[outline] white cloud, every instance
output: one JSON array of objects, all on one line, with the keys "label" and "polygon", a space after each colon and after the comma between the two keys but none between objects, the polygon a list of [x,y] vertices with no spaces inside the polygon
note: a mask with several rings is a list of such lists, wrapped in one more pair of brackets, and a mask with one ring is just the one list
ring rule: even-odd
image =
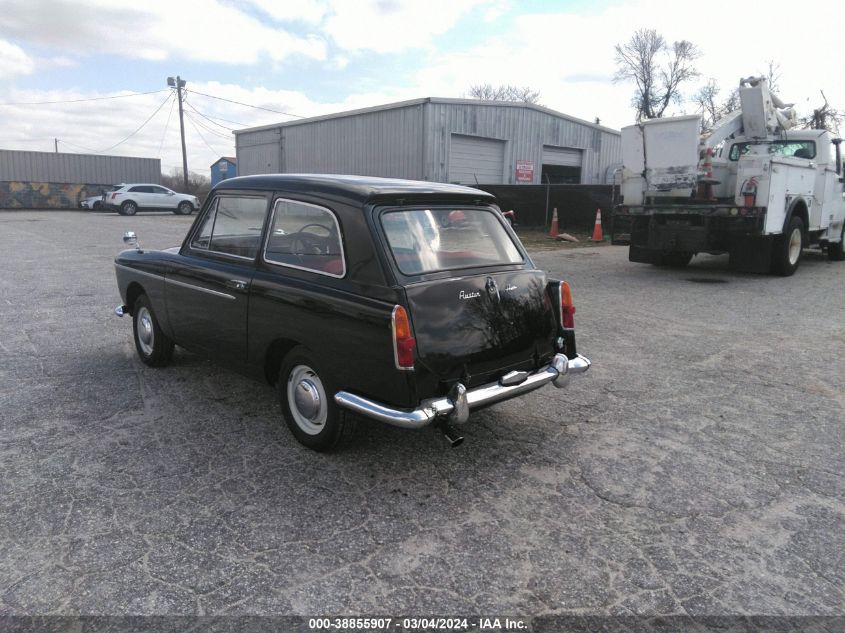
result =
[{"label": "white cloud", "polygon": [[329,10],[327,0],[298,0],[294,2],[280,2],[276,0],[249,0],[251,4],[267,14],[274,19],[283,22],[300,21],[315,24],[320,22]]},{"label": "white cloud", "polygon": [[[613,45],[626,41],[637,28],[656,28],[669,41],[689,39],[705,52],[697,64],[702,73],[701,79],[688,85],[685,90],[689,95],[710,76],[716,78],[726,93],[737,84],[740,77],[763,72],[769,58],[781,63],[780,96],[786,101],[794,101],[804,113],[822,101],[818,89],[823,88],[831,103],[845,109],[845,85],[837,79],[836,60],[823,54],[824,42],[837,43],[845,8],[828,7],[825,21],[804,12],[794,12],[776,2],[767,6],[771,10],[754,12],[750,28],[731,28],[743,22],[742,10],[728,0],[711,0],[702,15],[701,5],[688,2],[665,3],[658,0],[642,0],[611,7],[591,15],[554,13],[517,16],[507,37],[493,37],[481,45],[455,53],[433,52],[413,78],[421,96],[457,96],[465,94],[470,85],[482,83],[527,85],[541,92],[541,101],[549,107],[590,121],[599,116],[603,124],[618,128],[633,122],[634,115],[630,105],[633,85],[610,82],[615,70]],[[676,110],[693,111],[690,104]],[[787,14],[790,28],[783,26]],[[806,45],[809,37],[816,44]]]},{"label": "white cloud", "polygon": [[73,4],[54,0],[5,0],[3,20],[0,24],[0,34],[4,33],[34,45],[67,51],[80,55],[102,53],[130,58],[159,61],[173,57],[226,64],[253,64],[265,56],[277,63],[297,54],[322,61],[327,55],[325,42],[317,35],[297,35],[284,29],[270,27],[234,7],[217,0],[178,2],[155,0],[129,5],[120,0],[83,0]]},{"label": "white cloud", "polygon": [[[186,127],[189,168],[204,174],[218,156],[234,154],[234,138],[227,129],[273,124],[292,117],[200,96],[197,91],[292,114],[314,116],[426,96],[459,97],[476,83],[527,85],[541,92],[541,101],[550,108],[590,121],[599,116],[603,125],[617,128],[632,123],[631,85],[610,82],[614,71],[613,44],[625,41],[637,27],[654,27],[670,40],[686,38],[696,43],[705,53],[697,64],[702,72],[701,84],[712,75],[727,91],[742,77],[762,71],[769,58],[781,63],[780,97],[795,102],[804,113],[820,103],[819,89],[824,89],[831,104],[845,110],[845,85],[836,79],[836,59],[823,56],[824,43],[836,44],[843,10],[829,7],[824,22],[790,12],[789,29],[784,32],[783,15],[776,11],[755,14],[754,29],[733,31],[723,22],[690,19],[690,4],[637,0],[585,16],[559,13],[516,16],[507,37],[492,37],[470,49],[439,50],[428,48],[420,54],[419,64],[381,86],[356,73],[347,85],[338,84],[337,97],[317,101],[303,92],[237,86],[231,83],[189,82]],[[0,143],[4,148],[52,150],[52,137],[60,138],[60,150],[103,149],[127,136],[164,100],[164,93],[132,98],[52,106],[3,107],[4,129]],[[265,56],[283,59],[288,49],[272,52],[272,44],[245,43],[245,51],[233,50],[247,37],[237,29],[242,24],[249,34],[279,34],[243,15],[203,36],[206,20],[231,19],[230,9],[218,3],[208,3],[208,15],[192,23],[188,37],[179,23],[189,18],[179,7],[173,7],[174,25],[155,31],[165,13],[158,2],[140,14],[121,9],[125,22],[144,14],[151,22],[136,35],[128,33],[118,52],[127,56],[136,45],[171,56],[194,46],[205,49],[217,44],[215,55],[250,59]],[[364,39],[389,34],[387,48],[402,45],[393,33],[419,33],[409,45],[427,41],[471,10],[473,2],[456,3],[449,11],[438,14],[443,5],[425,5],[431,14],[415,22],[422,10],[399,2],[361,7],[359,18],[326,2],[322,19],[352,38],[347,46],[364,47]],[[175,107],[164,135],[169,104],[137,135],[111,152],[117,154],[161,158],[165,172],[182,164]],[[81,48],[115,21],[107,9],[115,4],[102,0],[102,20],[93,20],[91,15],[60,28],[42,5],[46,25],[33,29],[32,38],[51,42],[66,36],[57,33],[93,23],[92,32],[77,32]],[[30,72],[42,62],[32,59],[20,47],[0,40],[0,74]],[[6,91],[4,102],[63,100],[97,97],[100,93],[66,90]],[[708,15],[740,18],[727,0],[710,0]],[[323,60],[327,68],[342,68],[348,56],[337,51]],[[815,46],[794,46],[788,37],[812,33]],[[23,20],[15,13],[0,29],[20,28]],[[380,15],[370,30],[364,17]],[[312,55],[322,54],[319,34]],[[216,121],[216,125],[194,112],[190,106]],[[58,23],[67,16],[56,9]],[[307,38],[298,38],[299,44],[308,48]]]},{"label": "white cloud", "polygon": [[429,0],[425,2],[418,0],[371,0],[351,2],[336,0],[333,4],[332,14],[325,20],[325,31],[340,48],[351,51],[368,50],[385,53],[401,51],[414,48],[426,48],[430,46],[433,38],[446,32],[454,26],[457,21],[479,5],[483,4],[483,0]]},{"label": "white cloud", "polygon": [[26,75],[33,72],[35,65],[33,59],[20,47],[10,42],[0,39],[0,80],[10,78],[19,75]]}]

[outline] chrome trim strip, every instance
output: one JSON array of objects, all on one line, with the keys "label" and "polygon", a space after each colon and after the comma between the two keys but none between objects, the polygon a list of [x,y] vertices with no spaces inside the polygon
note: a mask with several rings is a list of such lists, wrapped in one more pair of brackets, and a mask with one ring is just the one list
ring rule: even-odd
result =
[{"label": "chrome trim strip", "polygon": [[[455,403],[448,397],[435,398],[424,401],[416,409],[408,410],[396,409],[351,393],[340,391],[335,394],[334,400],[340,406],[376,420],[401,428],[416,429],[429,425],[439,416],[447,416],[456,410]],[[470,409],[493,403],[532,391],[565,376],[568,382],[570,376],[586,372],[592,364],[590,360],[580,355],[573,359],[568,359],[562,354],[557,354],[550,365],[530,375],[519,385],[504,386],[496,382],[487,384],[465,392],[466,404]],[[458,410],[465,405],[460,401]]]},{"label": "chrome trim strip", "polygon": [[144,271],[124,265],[115,263],[115,268],[120,268],[130,272],[160,280],[164,280],[165,276],[163,275],[155,274]]},{"label": "chrome trim strip", "polygon": [[165,278],[165,282],[182,287],[202,292],[223,298],[235,300],[235,296],[225,293],[220,292],[203,287],[179,281],[166,277]]}]

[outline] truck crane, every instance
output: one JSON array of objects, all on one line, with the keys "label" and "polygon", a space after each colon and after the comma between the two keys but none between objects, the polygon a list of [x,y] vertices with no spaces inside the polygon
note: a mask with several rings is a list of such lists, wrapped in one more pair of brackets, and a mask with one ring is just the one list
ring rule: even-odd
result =
[{"label": "truck crane", "polygon": [[683,267],[698,253],[729,254],[730,266],[744,272],[773,273],[785,276],[794,274],[807,247],[817,247],[826,250],[830,260],[845,260],[845,199],[843,195],[843,169],[840,142],[829,130],[795,130],[795,110],[770,92],[765,77],[741,78],[739,87],[740,109],[726,115],[702,135],[702,117],[697,115],[652,119],[621,129],[623,161],[619,203],[615,208],[611,243],[629,245],[629,261]]}]

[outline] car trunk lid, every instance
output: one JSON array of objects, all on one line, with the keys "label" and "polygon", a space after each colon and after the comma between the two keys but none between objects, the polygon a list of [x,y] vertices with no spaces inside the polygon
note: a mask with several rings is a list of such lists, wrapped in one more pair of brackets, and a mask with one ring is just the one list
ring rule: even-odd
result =
[{"label": "car trunk lid", "polygon": [[406,294],[417,344],[417,356],[420,364],[443,381],[463,380],[470,386],[491,380],[509,370],[533,368],[539,358],[551,352],[557,330],[554,312],[546,292],[546,276],[542,271],[520,270],[425,281],[406,286]]}]

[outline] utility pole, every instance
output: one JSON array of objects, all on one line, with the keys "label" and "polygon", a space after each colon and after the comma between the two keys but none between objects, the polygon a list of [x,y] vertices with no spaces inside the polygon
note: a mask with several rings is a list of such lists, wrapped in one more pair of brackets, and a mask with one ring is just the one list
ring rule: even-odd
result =
[{"label": "utility pole", "polygon": [[55,153],[58,153],[58,139],[56,138],[54,138]]},{"label": "utility pole", "polygon": [[176,88],[179,110],[179,114],[183,167],[183,184],[185,193],[188,193],[188,174],[186,150],[183,114],[183,102],[182,89],[186,84],[186,80],[182,80],[179,76],[166,78],[168,86]]}]

